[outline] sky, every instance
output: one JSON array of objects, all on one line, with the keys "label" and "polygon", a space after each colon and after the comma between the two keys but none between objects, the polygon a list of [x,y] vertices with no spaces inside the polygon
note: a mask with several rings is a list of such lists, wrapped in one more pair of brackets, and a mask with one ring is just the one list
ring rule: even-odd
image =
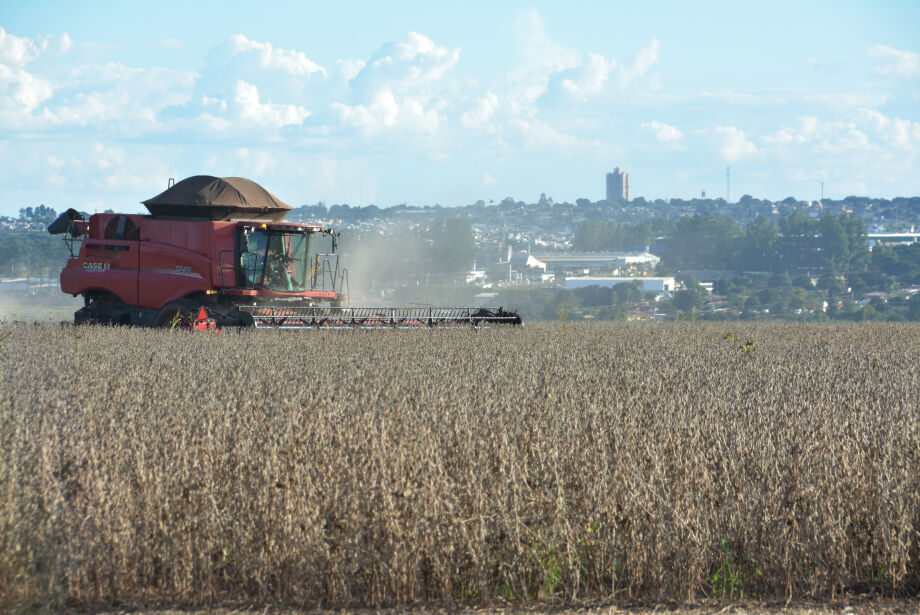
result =
[{"label": "sky", "polygon": [[298,2],[157,1],[145,3],[0,0],[0,215],[15,215],[21,207],[43,204],[58,209],[143,211],[139,202],[165,190],[168,180],[202,174],[249,177],[289,204],[459,205],[506,198],[534,202],[544,193],[556,201],[604,198],[605,174],[617,166],[629,173],[632,198],[726,197],[726,169],[730,167],[732,202],[744,194],[776,200],[791,196],[806,200],[826,198],[920,196],[920,1],[620,2]]}]

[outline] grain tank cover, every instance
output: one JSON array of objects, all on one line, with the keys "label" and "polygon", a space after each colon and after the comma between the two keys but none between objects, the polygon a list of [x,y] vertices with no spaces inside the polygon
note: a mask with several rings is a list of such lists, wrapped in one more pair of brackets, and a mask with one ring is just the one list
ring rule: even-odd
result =
[{"label": "grain tank cover", "polygon": [[217,221],[244,220],[281,221],[292,207],[278,199],[258,184],[248,179],[236,177],[221,178],[202,175],[187,178],[177,183],[160,194],[143,202],[154,217],[201,219]]}]

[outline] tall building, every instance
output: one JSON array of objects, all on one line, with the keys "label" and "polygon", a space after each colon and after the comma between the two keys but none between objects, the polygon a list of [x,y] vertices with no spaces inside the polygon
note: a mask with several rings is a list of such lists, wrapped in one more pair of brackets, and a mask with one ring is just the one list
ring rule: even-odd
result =
[{"label": "tall building", "polygon": [[624,203],[629,201],[629,174],[622,172],[617,166],[613,172],[606,175],[606,200],[609,202],[620,202]]}]

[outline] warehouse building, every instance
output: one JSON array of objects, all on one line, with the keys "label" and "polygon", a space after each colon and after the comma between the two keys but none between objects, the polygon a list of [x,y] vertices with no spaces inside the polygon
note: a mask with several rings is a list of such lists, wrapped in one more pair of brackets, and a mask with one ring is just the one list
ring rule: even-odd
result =
[{"label": "warehouse building", "polygon": [[565,288],[569,290],[591,286],[612,287],[622,283],[640,283],[643,292],[675,292],[677,284],[674,277],[612,277],[590,276],[581,276],[579,277],[568,277],[565,281]]}]

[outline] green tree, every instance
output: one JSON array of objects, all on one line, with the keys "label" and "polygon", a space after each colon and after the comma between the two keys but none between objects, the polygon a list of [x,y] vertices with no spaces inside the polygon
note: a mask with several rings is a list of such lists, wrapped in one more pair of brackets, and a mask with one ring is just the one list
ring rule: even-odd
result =
[{"label": "green tree", "polygon": [[593,285],[572,290],[573,294],[578,298],[581,304],[586,307],[603,307],[612,305],[614,293],[612,288],[596,285]]},{"label": "green tree", "polygon": [[617,284],[612,288],[613,296],[613,300],[616,305],[625,306],[635,305],[641,301],[643,296],[641,288],[637,282],[623,282]]},{"label": "green tree", "polygon": [[665,257],[668,264],[683,269],[706,269],[710,268],[723,269],[733,267],[736,244],[741,236],[741,229],[736,221],[720,214],[707,214],[684,217],[678,220],[668,242],[668,249]]},{"label": "green tree", "polygon": [[838,297],[846,292],[846,287],[843,281],[839,279],[836,275],[830,274],[826,274],[819,277],[817,284],[817,288],[827,292],[828,297]]},{"label": "green tree", "polygon": [[759,215],[744,231],[740,245],[738,259],[738,264],[741,269],[752,271],[775,271],[779,265],[777,251],[778,229],[771,219]]},{"label": "green tree", "polygon": [[870,257],[870,253],[868,247],[868,237],[864,222],[860,218],[855,215],[845,215],[840,215],[839,220],[847,237],[848,251],[847,257],[848,261],[846,271],[860,271],[865,269],[868,265]]},{"label": "green tree", "polygon": [[778,264],[780,270],[796,272],[818,267],[815,256],[818,245],[818,235],[815,221],[803,212],[796,211],[780,220],[779,229],[782,235],[777,246]]},{"label": "green tree", "polygon": [[57,216],[55,210],[42,204],[35,208],[29,207],[19,209],[20,219],[25,221],[41,223],[47,225],[54,221]]},{"label": "green tree", "polygon": [[819,238],[817,248],[820,252],[820,258],[822,266],[831,272],[843,272],[849,270],[850,260],[849,235],[838,217],[831,214],[825,214],[819,219],[817,227]]},{"label": "green tree", "polygon": [[650,224],[644,221],[633,224],[625,224],[621,225],[614,222],[608,222],[593,220],[588,220],[579,225],[576,229],[573,244],[577,250],[592,251],[624,250],[641,248],[651,243],[655,232]]},{"label": "green tree", "polygon": [[770,288],[779,288],[791,285],[791,280],[787,273],[778,273],[768,276],[767,287]]},{"label": "green tree", "polygon": [[0,276],[29,277],[56,277],[67,262],[68,253],[60,238],[43,232],[17,232],[2,234],[0,241]]},{"label": "green tree", "polygon": [[907,316],[912,320],[920,320],[920,292],[910,297],[907,302]]},{"label": "green tree", "polygon": [[697,280],[689,278],[684,281],[685,289],[676,292],[672,300],[672,306],[681,311],[688,312],[692,312],[706,304],[707,298],[706,290],[701,286]]}]

